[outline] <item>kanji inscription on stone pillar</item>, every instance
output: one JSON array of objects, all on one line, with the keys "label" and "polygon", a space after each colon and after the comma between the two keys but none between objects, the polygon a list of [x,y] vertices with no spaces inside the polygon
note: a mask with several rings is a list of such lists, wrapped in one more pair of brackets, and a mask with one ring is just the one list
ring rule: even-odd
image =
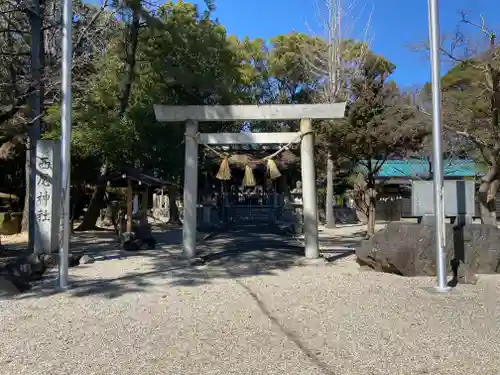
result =
[{"label": "kanji inscription on stone pillar", "polygon": [[35,211],[36,219],[34,248],[36,254],[57,252],[59,245],[59,239],[61,196],[60,163],[61,163],[60,152],[60,142],[52,140],[42,140],[37,143],[36,177],[35,202]]}]

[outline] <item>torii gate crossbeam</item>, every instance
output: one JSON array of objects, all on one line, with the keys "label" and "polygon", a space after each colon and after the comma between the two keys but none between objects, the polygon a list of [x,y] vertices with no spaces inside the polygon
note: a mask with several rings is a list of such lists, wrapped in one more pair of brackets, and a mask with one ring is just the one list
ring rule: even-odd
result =
[{"label": "torii gate crossbeam", "polygon": [[[167,122],[186,122],[185,149],[184,200],[183,249],[190,262],[196,262],[197,191],[198,185],[198,144],[260,144],[301,142],[301,170],[302,174],[304,229],[305,239],[305,257],[309,259],[319,259],[318,231],[314,157],[314,135],[312,125],[312,119],[330,119],[343,118],[345,114],[346,103],[335,103],[333,104],[274,105],[195,106],[174,106],[154,105],[155,114],[158,121]],[[245,120],[300,120],[300,133],[227,133],[198,134],[198,121],[243,121]]]}]

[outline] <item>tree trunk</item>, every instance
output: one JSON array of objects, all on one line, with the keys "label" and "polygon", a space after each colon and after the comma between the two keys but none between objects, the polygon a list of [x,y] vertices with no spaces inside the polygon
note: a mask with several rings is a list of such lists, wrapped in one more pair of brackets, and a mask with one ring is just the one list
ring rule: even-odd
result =
[{"label": "tree trunk", "polygon": [[479,188],[478,195],[479,204],[480,208],[481,222],[484,224],[496,225],[496,221],[493,215],[497,215],[491,201],[488,201],[488,193],[490,189],[490,182],[482,182]]},{"label": "tree trunk", "polygon": [[[132,21],[128,26],[125,32],[124,44],[125,56],[125,70],[124,75],[121,80],[120,90],[118,99],[119,105],[118,117],[121,118],[125,116],[129,103],[130,94],[135,75],[136,56],[140,24],[140,8],[135,6],[132,10]],[[105,161],[101,169],[100,182],[93,194],[88,210],[83,221],[75,231],[82,231],[94,229],[100,214],[100,209],[103,207],[106,190],[106,177],[108,173],[108,165]]]},{"label": "tree trunk", "polygon": [[22,230],[28,230],[28,249],[32,252],[34,244],[36,213],[35,212],[36,178],[36,150],[39,138],[40,138],[40,127],[34,123],[28,128],[28,140],[26,152],[25,173],[25,198],[22,223]]},{"label": "tree trunk", "polygon": [[70,227],[73,233],[74,229],[74,221],[80,218],[84,213],[84,209],[87,203],[90,203],[90,199],[87,199],[87,196],[85,192],[84,186],[77,186],[72,189],[71,192],[70,218],[70,223],[71,221]]},{"label": "tree trunk", "polygon": [[[480,206],[481,216],[481,220],[483,224],[497,225],[496,208],[496,196],[499,186],[500,172],[498,166],[498,151],[491,154],[489,162],[490,166],[487,172],[482,179],[478,194],[478,198]],[[496,41],[496,37],[494,33],[490,33],[489,38],[489,53],[487,63],[487,79],[492,90],[490,97],[491,119],[491,129],[497,131],[499,123],[499,105],[498,101],[499,91],[499,71],[495,69],[493,61],[497,50]]]},{"label": "tree trunk", "polygon": [[82,222],[74,231],[85,231],[92,230],[96,229],[96,224],[99,217],[101,208],[104,206],[106,189],[106,181],[97,185],[95,190],[92,196],[89,206]]},{"label": "tree trunk", "polygon": [[326,215],[326,228],[335,228],[336,224],[334,210],[334,162],[331,153],[328,153],[327,162],[327,186],[325,207]]},{"label": "tree trunk", "polygon": [[104,206],[105,200],[106,186],[107,184],[106,177],[108,173],[108,165],[104,164],[101,169],[101,173],[98,184],[95,189],[93,193],[86,213],[81,224],[74,231],[84,231],[93,230],[96,228],[96,224],[99,217],[101,208]]},{"label": "tree trunk", "polygon": [[[29,181],[30,175],[28,162],[25,162],[25,193],[23,210],[23,214],[21,226],[21,231],[24,232],[29,230],[29,223],[30,201],[30,185]],[[26,157],[28,161],[29,159],[29,152],[27,149],[26,153]]]},{"label": "tree trunk", "polygon": [[26,193],[24,201],[23,212],[21,227],[21,231],[24,232],[28,231],[29,227],[29,186],[26,186]]},{"label": "tree trunk", "polygon": [[499,184],[499,178],[498,169],[495,162],[493,164],[483,178],[480,186],[478,192],[478,199],[480,207],[481,221],[484,224],[497,225],[496,214],[496,194],[498,190]]},{"label": "tree trunk", "polygon": [[172,189],[168,189],[169,207],[169,224],[181,224],[180,215],[180,213],[176,203],[177,197],[178,196],[177,192]]},{"label": "tree trunk", "polygon": [[41,6],[44,1],[37,0],[33,0],[31,9],[29,13],[29,19],[31,31],[31,48],[30,83],[33,88],[29,97],[29,103],[31,111],[30,116],[30,122],[28,132],[28,146],[26,154],[26,190],[25,207],[23,211],[23,220],[22,227],[28,230],[28,247],[29,251],[34,251],[35,223],[35,201],[36,179],[36,155],[37,143],[40,138],[41,130],[41,119],[43,95],[44,95],[41,80],[44,67],[44,45],[42,25]]},{"label": "tree trunk", "polygon": [[490,206],[490,211],[492,220],[495,226],[497,225],[497,220],[496,201],[497,193],[499,189],[500,185],[500,178],[498,175],[494,178],[496,179],[491,183],[488,197],[488,203]]},{"label": "tree trunk", "polygon": [[374,188],[369,188],[366,193],[366,201],[367,223],[367,234],[369,237],[373,236],[375,232],[376,218],[376,192]]},{"label": "tree trunk", "polygon": [[119,111],[118,113],[119,117],[123,117],[127,110],[129,104],[129,100],[133,82],[135,77],[136,54],[137,52],[138,40],[140,24],[140,18],[139,9],[134,7],[132,10],[132,21],[126,31],[126,37],[124,41],[125,61],[125,72],[122,78],[119,96]]}]

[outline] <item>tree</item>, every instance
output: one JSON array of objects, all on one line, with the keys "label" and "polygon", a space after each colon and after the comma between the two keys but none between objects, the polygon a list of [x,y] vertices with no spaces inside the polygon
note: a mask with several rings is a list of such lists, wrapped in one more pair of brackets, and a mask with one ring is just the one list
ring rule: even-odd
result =
[{"label": "tree", "polygon": [[[26,145],[26,181],[25,208],[23,218],[23,228],[28,227],[28,211],[33,219],[34,171],[35,158],[34,151],[38,140],[46,128],[43,120],[46,114],[45,109],[60,99],[60,88],[59,73],[61,60],[60,45],[60,24],[61,4],[52,0],[35,0],[31,2],[4,2],[0,7],[0,44],[7,47],[0,63],[0,76],[3,82],[9,82],[7,89],[0,92],[0,127],[3,131],[3,150],[14,150],[20,153],[20,145]],[[73,88],[76,92],[87,81],[92,63],[91,58],[100,52],[99,43],[106,45],[106,34],[112,29],[113,22],[108,23],[101,19],[107,4],[106,0],[99,9],[76,1],[73,8],[75,19],[73,27],[74,32],[73,59]],[[30,240],[34,237],[31,230]],[[10,94],[5,97],[2,93]]]},{"label": "tree", "polygon": [[385,161],[392,157],[404,155],[409,150],[417,150],[420,146],[424,137],[429,133],[425,122],[421,121],[418,111],[406,105],[395,83],[388,79],[395,69],[394,65],[382,57],[369,52],[360,67],[360,74],[351,82],[353,99],[349,104],[347,120],[338,122],[328,141],[335,145],[346,155],[351,155],[352,159],[360,166],[361,178],[362,183],[358,184],[359,195],[357,200],[359,207],[365,214],[368,220],[367,233],[373,235],[375,228],[375,221],[377,190],[376,178]]},{"label": "tree", "polygon": [[[40,18],[43,31],[41,38],[42,52],[40,59],[43,64],[40,68],[40,79],[34,82],[29,69],[29,58],[32,50],[31,43],[32,25],[29,18],[33,15],[32,8],[22,1],[3,2],[0,6],[0,44],[2,48],[0,64],[0,76],[7,85],[0,93],[0,129],[7,129],[11,122],[30,124],[26,119],[26,106],[32,92],[37,89],[37,85],[43,85],[45,91],[42,100],[45,107],[57,104],[60,96],[60,86],[59,73],[61,60],[60,41],[61,36],[60,25],[61,3],[51,0],[44,0],[40,13],[35,15]],[[73,2],[74,21],[73,28],[74,39],[73,46],[73,83],[74,89],[82,89],[93,71],[91,65],[94,57],[100,55],[106,47],[110,36],[115,30],[114,14],[108,10],[108,1],[104,0],[100,7],[85,4],[79,1]]]},{"label": "tree", "polygon": [[[362,30],[362,35],[355,35],[356,21],[360,19],[360,14],[353,14],[356,10],[356,1],[334,0],[325,0],[324,9],[325,16],[321,25],[325,34],[324,38],[315,38],[313,43],[304,43],[302,47],[302,54],[310,71],[315,75],[319,86],[315,93],[313,101],[321,103],[333,103],[345,101],[350,97],[350,84],[358,72],[359,63],[364,59],[369,50],[369,31],[371,24],[371,13],[367,18]],[[326,218],[326,225],[330,228],[335,227],[334,204],[334,179],[335,163],[339,168],[343,161],[343,155],[338,154],[337,149],[334,145],[327,142],[328,134],[331,130],[332,121],[322,121],[319,128],[318,137],[320,151],[326,161],[326,174],[327,188],[325,204]]]},{"label": "tree", "polygon": [[[250,104],[299,104],[310,103],[312,95],[315,89],[315,78],[301,56],[301,49],[304,44],[310,43],[314,40],[306,34],[295,32],[279,35],[272,38],[268,47],[264,40],[259,38],[252,40],[247,37],[240,41],[233,37],[231,39],[240,60],[242,79],[244,83],[241,88],[245,98],[244,102]],[[254,131],[282,131],[286,129],[298,129],[298,122],[287,122],[253,121],[250,128]]]},{"label": "tree", "polygon": [[[109,5],[106,0],[100,8],[82,6],[82,17],[75,19],[75,41],[73,47],[73,75],[74,119],[85,117],[78,113],[79,108],[85,107],[90,110],[89,101],[87,96],[94,86],[95,78],[103,67],[103,62],[111,49],[119,50],[123,65],[119,66],[121,82],[117,96],[117,106],[107,114],[108,120],[123,119],[127,108],[132,83],[134,78],[135,52],[137,48],[137,35],[142,22],[150,20],[149,14],[142,6],[140,0],[127,0],[113,3],[121,21],[115,18],[115,13],[106,10]],[[80,229],[86,229],[95,227],[95,220],[92,224],[92,218],[97,219],[105,188],[101,182],[95,192],[85,219]],[[46,104],[49,109],[48,138],[58,133],[59,114],[58,100],[52,103],[48,102],[48,94],[45,95]],[[46,60],[53,62],[53,74],[60,69],[60,51],[52,41]],[[59,98],[59,85],[54,85],[58,80],[49,74],[45,74],[49,82],[53,85],[52,92],[55,98]],[[107,174],[107,166],[105,162],[101,166],[101,173]],[[102,121],[103,116],[96,116],[91,123]],[[56,6],[53,10],[53,17],[59,14]],[[91,118],[91,114],[87,114],[87,119]],[[81,29],[83,34],[78,33]],[[123,36],[119,40],[119,35]]]},{"label": "tree", "polygon": [[[173,202],[182,189],[184,158],[184,124],[164,124],[156,121],[152,104],[190,105],[300,103],[312,103],[326,97],[328,91],[334,98],[350,101],[350,119],[333,124],[315,124],[320,135],[320,146],[327,151],[335,150],[322,145],[335,145],[340,155],[354,160],[370,160],[384,153],[378,149],[353,155],[361,146],[352,137],[354,132],[368,132],[367,127],[381,129],[399,118],[390,112],[399,96],[394,86],[387,82],[390,64],[368,52],[368,44],[338,38],[331,42],[296,32],[276,36],[268,46],[262,39],[236,38],[227,35],[224,27],[212,17],[213,3],[202,13],[196,5],[181,1],[168,1],[156,9],[151,9],[148,3],[137,0],[109,2],[112,7],[96,7],[76,2],[73,9],[78,15],[74,21],[73,113],[72,166],[73,187],[92,184],[95,188],[91,203],[80,229],[93,229],[104,200],[107,174],[131,165],[171,182],[179,191],[171,191]],[[0,41],[7,51],[14,51],[0,62],[0,75],[11,90],[9,95],[0,91],[0,114],[14,110],[15,114],[2,124],[1,141],[20,136],[20,148],[2,147],[7,152],[15,152],[16,160],[20,160],[19,148],[23,149],[29,124],[29,107],[26,101],[14,109],[13,104],[34,81],[29,70],[30,41],[0,29]],[[43,73],[37,84],[43,88],[41,114],[43,137],[57,138],[60,132],[59,83],[60,54],[58,42],[60,5],[52,0],[44,0],[43,15],[43,28],[55,34],[44,33]],[[202,123],[202,131],[237,131],[247,127],[253,130],[297,130],[298,122],[222,123]],[[329,77],[334,65],[320,65],[320,58],[333,51],[334,45],[342,49],[341,78]],[[18,12],[4,24],[22,26],[29,37],[31,26],[25,13]],[[314,51],[315,67],[323,71],[321,75],[310,66]],[[397,146],[390,145],[383,150],[389,153]],[[8,168],[9,177],[16,178]],[[179,213],[172,213],[173,221]]]},{"label": "tree", "polygon": [[[153,110],[153,103],[172,104],[227,104],[246,100],[246,94],[242,88],[246,83],[242,81],[240,69],[241,63],[223,27],[210,18],[210,12],[199,13],[197,7],[189,3],[169,1],[154,12],[155,18],[147,20],[142,15],[137,41],[131,88],[123,83],[133,59],[125,59],[131,54],[130,33],[131,25],[124,23],[110,44],[106,53],[96,61],[100,74],[93,76],[81,98],[76,100],[74,111],[73,140],[73,150],[81,158],[92,158],[101,162],[101,171],[108,172],[127,166],[134,166],[171,182],[169,191],[173,203],[181,190],[184,161],[184,124],[165,124],[157,122]],[[91,181],[96,187],[89,211],[78,230],[85,230],[94,227],[105,193],[105,172]],[[58,108],[53,108],[54,134],[58,135]],[[208,123],[203,125],[207,131],[215,131],[220,125]],[[226,129],[234,129],[240,124],[224,124]],[[171,221],[178,219],[178,212],[171,212]],[[128,93],[128,99],[122,101],[125,88]],[[124,43],[129,47],[124,51]]]},{"label": "tree", "polygon": [[[139,55],[142,62],[139,68],[138,80],[133,95],[135,104],[131,109],[131,118],[136,125],[136,131],[143,147],[139,148],[136,163],[173,183],[169,190],[170,202],[174,202],[180,193],[183,181],[184,165],[184,124],[166,123],[158,123],[152,110],[152,103],[173,104],[211,105],[248,102],[255,74],[252,70],[242,66],[242,59],[247,56],[239,49],[239,45],[234,38],[228,38],[224,27],[211,18],[211,12],[200,13],[197,7],[189,3],[169,1],[160,8],[157,15],[162,22],[161,26],[150,28],[143,34],[140,42]],[[241,124],[224,123],[203,123],[204,131],[241,130]],[[180,221],[176,206],[171,204],[170,222]],[[151,150],[145,154],[144,149]]]},{"label": "tree", "polygon": [[[500,99],[500,51],[495,33],[489,29],[484,18],[480,16],[480,22],[474,22],[467,13],[462,13],[457,31],[451,41],[440,48],[443,57],[453,62],[455,66],[442,78],[442,92],[443,124],[446,129],[465,139],[474,145],[483,162],[487,165],[487,171],[482,178],[478,193],[481,212],[481,218],[483,223],[496,225],[496,213],[495,200],[500,184],[500,125],[499,121]],[[474,39],[465,33],[464,26],[478,31],[487,42],[486,48],[480,48]]]},{"label": "tree", "polygon": [[[452,169],[463,160],[469,160],[474,155],[471,143],[466,139],[447,128],[444,128],[442,134],[442,146],[444,162],[443,169]],[[421,146],[417,151],[409,150],[405,157],[419,160],[427,165],[423,170],[418,163],[418,169],[413,170],[412,179],[432,180],[434,174],[432,133],[425,137]],[[427,111],[427,107],[432,107],[431,102],[431,85],[428,83],[421,87],[413,87],[402,92],[402,100],[412,107],[420,111]],[[427,117],[429,129],[431,126],[431,116]],[[422,118],[423,122],[427,119]]]}]

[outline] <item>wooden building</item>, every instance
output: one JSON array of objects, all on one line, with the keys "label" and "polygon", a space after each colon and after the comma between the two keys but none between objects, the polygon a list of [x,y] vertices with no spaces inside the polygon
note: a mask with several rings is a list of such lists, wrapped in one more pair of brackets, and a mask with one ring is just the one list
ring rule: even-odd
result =
[{"label": "wooden building", "polygon": [[[377,175],[377,179],[380,189],[378,196],[377,209],[377,220],[390,221],[394,221],[412,217],[411,198],[411,183],[415,180],[432,180],[431,165],[427,159],[416,159],[398,160],[389,160],[384,163]],[[471,180],[479,181],[485,168],[470,160],[458,159],[460,160],[443,160],[444,172],[444,178],[447,180]],[[476,195],[476,215],[479,216],[479,208]]]}]

